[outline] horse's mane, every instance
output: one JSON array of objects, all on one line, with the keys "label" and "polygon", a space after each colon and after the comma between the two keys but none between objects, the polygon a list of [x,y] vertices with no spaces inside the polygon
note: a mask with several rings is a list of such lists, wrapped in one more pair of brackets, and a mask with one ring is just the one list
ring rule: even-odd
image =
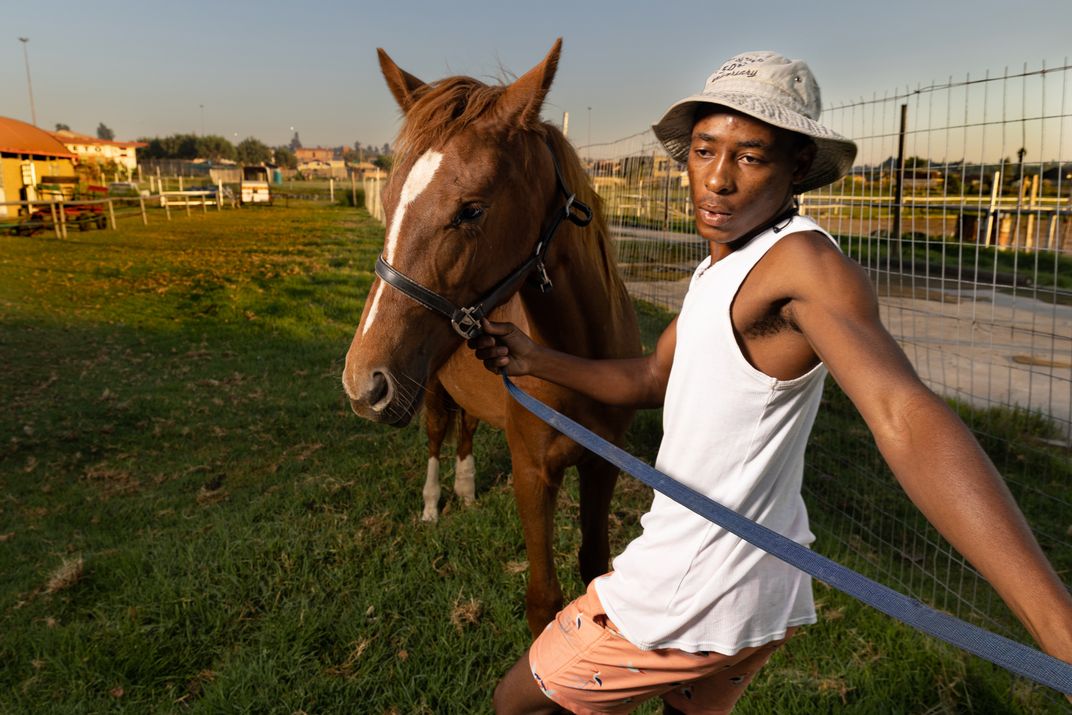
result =
[{"label": "horse's mane", "polygon": [[618,280],[615,256],[615,249],[608,232],[603,211],[602,200],[593,187],[591,180],[572,145],[556,126],[542,122],[544,137],[550,143],[558,160],[567,186],[576,194],[578,199],[590,206],[594,212],[591,224],[584,231],[589,232],[596,237],[596,241],[581,241],[585,245],[590,245],[601,257],[601,261],[605,263],[608,279]]},{"label": "horse's mane", "polygon": [[[404,166],[410,157],[418,156],[435,147],[441,146],[458,134],[481,120],[492,117],[496,105],[506,89],[506,85],[489,85],[468,76],[454,76],[427,84],[416,91],[415,100],[406,113],[406,120],[396,142],[399,164]],[[624,289],[616,268],[614,247],[607,230],[602,210],[602,202],[572,145],[557,127],[547,122],[534,122],[531,126],[520,128],[529,149],[519,159],[526,164],[549,143],[558,159],[566,184],[581,200],[593,209],[593,220],[584,232],[589,238],[569,243],[588,250],[593,263],[598,267],[609,294]],[[573,227],[567,223],[559,230],[568,230]]]}]

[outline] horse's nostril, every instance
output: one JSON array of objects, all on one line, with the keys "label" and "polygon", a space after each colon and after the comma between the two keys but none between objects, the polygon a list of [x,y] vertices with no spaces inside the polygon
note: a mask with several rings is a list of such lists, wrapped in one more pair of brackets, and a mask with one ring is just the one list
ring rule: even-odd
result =
[{"label": "horse's nostril", "polygon": [[369,404],[375,409],[380,409],[382,404],[389,401],[390,393],[390,381],[386,374],[380,371],[375,371],[372,375],[372,384],[368,394],[369,396]]}]

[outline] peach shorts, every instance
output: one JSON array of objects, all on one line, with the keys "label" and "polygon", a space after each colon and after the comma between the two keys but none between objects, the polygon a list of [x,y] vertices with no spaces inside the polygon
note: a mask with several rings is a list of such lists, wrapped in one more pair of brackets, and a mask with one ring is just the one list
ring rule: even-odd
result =
[{"label": "peach shorts", "polygon": [[755,647],[743,649],[733,656],[710,652],[692,653],[675,649],[641,650],[621,635],[605,613],[594,586],[590,585],[586,593],[565,607],[537,638],[529,649],[529,664],[536,683],[547,697],[574,713],[627,713],[645,700],[658,696],[673,707],[685,713],[728,713],[743,693],[745,688],[778,647],[791,637],[795,629],[791,628],[785,638]]}]

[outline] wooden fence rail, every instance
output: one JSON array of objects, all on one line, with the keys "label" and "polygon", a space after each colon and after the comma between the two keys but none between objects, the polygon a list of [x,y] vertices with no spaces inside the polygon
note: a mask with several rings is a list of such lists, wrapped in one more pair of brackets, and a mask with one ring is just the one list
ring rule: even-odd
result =
[{"label": "wooden fence rail", "polygon": [[[222,191],[171,191],[151,195],[119,196],[98,199],[15,201],[0,202],[0,234],[30,235],[49,230],[58,238],[67,238],[70,225],[75,224],[81,231],[92,227],[117,229],[119,217],[139,216],[144,226],[149,224],[149,207],[155,204],[163,210],[167,219],[171,221],[171,209],[178,207],[190,216],[192,207],[198,207],[206,214],[212,205],[220,212],[225,207],[238,208],[237,202],[224,196]],[[133,208],[137,210],[123,211],[124,207]]]}]

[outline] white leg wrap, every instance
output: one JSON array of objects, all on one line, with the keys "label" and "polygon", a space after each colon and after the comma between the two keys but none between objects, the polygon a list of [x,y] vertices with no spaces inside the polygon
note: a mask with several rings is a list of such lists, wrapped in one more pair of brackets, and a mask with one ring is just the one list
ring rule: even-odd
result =
[{"label": "white leg wrap", "polygon": [[471,454],[464,459],[456,459],[456,464],[454,486],[454,492],[462,500],[465,505],[472,505],[475,501],[475,457]]},{"label": "white leg wrap", "polygon": [[422,491],[424,502],[424,507],[422,515],[422,520],[428,522],[434,522],[438,520],[438,502],[440,497],[441,491],[439,480],[439,459],[434,457],[430,457],[428,463],[426,480]]}]

